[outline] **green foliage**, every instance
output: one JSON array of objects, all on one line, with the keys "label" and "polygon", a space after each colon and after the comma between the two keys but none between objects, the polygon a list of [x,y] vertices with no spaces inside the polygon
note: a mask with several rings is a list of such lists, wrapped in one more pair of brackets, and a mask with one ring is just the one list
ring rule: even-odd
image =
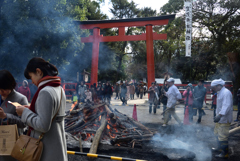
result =
[{"label": "green foliage", "polygon": [[[112,0],[112,8],[110,8],[111,13],[114,15],[114,19],[131,18],[137,17],[141,10],[137,9],[137,6],[133,1],[129,2],[126,0],[120,0],[122,1],[116,0]],[[114,63],[116,66],[117,72],[115,80],[123,79],[127,78],[125,76],[125,69],[126,65],[123,63],[128,61],[124,61],[125,59],[128,42],[127,41],[125,42],[119,42],[109,43],[109,45],[116,55],[114,62]],[[127,28],[126,31],[126,35],[131,35],[134,29],[135,28]],[[118,33],[118,31],[112,30],[112,34],[110,35],[117,35]]]},{"label": "green foliage", "polygon": [[[233,60],[234,62],[233,64],[235,68],[232,72],[228,60],[227,53],[231,52],[238,53],[239,56],[240,50],[239,44],[240,38],[240,28],[239,30],[240,22],[240,0],[233,1],[227,0],[198,0],[193,7],[194,11],[193,20],[201,25],[201,27],[205,27],[210,33],[209,39],[212,44],[209,49],[216,59],[216,63],[215,65],[216,69],[216,73],[212,74],[209,78],[218,78],[220,77],[226,80],[232,80],[234,87],[234,92],[235,94],[240,86],[240,63],[239,59]],[[234,101],[236,104],[236,94]],[[234,72],[235,77],[232,76]]]},{"label": "green foliage", "polygon": [[161,6],[160,13],[162,15],[164,15],[177,13],[181,10],[183,9],[184,1],[182,0],[169,0],[168,3],[166,3],[162,8]]},{"label": "green foliage", "polygon": [[129,2],[127,1],[129,0],[111,0],[112,4],[112,8],[110,8],[111,13],[114,15],[114,19],[132,18],[137,17],[137,14],[139,13],[139,9],[137,7],[137,3],[136,5],[133,1]]},{"label": "green foliage", "polygon": [[153,10],[149,7],[145,7],[141,9],[138,15],[138,17],[152,17],[157,15],[156,12],[156,10]]},{"label": "green foliage", "polygon": [[[234,52],[239,53],[240,30],[239,29],[240,24],[239,17],[240,5],[239,1],[209,0],[199,0],[194,3],[193,10],[194,32],[192,44],[192,58],[185,58],[185,28],[184,15],[177,18],[164,27],[155,27],[153,31],[160,33],[165,33],[169,36],[167,40],[159,41],[154,41],[155,77],[162,77],[162,73],[168,71],[174,75],[172,76],[181,78],[184,82],[189,81],[193,82],[199,79],[211,80],[220,77],[227,80],[231,79],[231,72],[227,56],[227,52]],[[141,78],[146,77],[147,73],[146,64],[146,49],[143,49],[145,46],[144,42],[131,42],[131,46],[133,49],[133,54],[132,63],[129,67],[134,78]],[[184,1],[169,0],[169,2],[161,8],[160,13],[161,15],[182,12]],[[135,28],[135,33],[140,34],[145,32],[145,27],[141,28]],[[146,11],[145,16],[152,16],[150,11]],[[139,14],[139,18],[145,14]],[[136,71],[141,68],[140,72]],[[143,9],[140,13],[144,11]]]}]

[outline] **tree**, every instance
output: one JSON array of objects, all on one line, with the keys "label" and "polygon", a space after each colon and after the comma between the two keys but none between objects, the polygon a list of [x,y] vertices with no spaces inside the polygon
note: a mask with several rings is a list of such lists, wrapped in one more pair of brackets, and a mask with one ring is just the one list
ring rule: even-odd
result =
[{"label": "tree", "polygon": [[[230,78],[226,76],[229,75],[230,67],[228,61],[227,53],[231,52],[240,53],[239,47],[240,29],[239,30],[240,22],[240,0],[233,1],[227,0],[199,0],[194,4],[193,9],[193,20],[201,27],[203,27],[210,32],[210,39],[212,39],[212,47],[210,50],[213,55],[217,58],[217,63],[216,65],[219,72],[218,77],[224,77],[228,80]],[[240,71],[240,62],[237,57],[235,61],[236,63],[235,68],[235,77],[232,77],[233,84],[234,90],[234,95],[240,86],[240,74],[236,71]],[[217,78],[213,74],[212,78]],[[236,94],[234,101],[236,104]]]},{"label": "tree", "polygon": [[[131,77],[132,78],[138,80],[142,80],[142,79],[147,77],[147,69],[146,46],[146,41],[133,41],[129,42],[132,51],[131,52],[129,56],[130,57],[130,61],[128,66],[127,71]],[[157,15],[156,12],[156,10],[152,10],[152,9],[148,7],[143,7],[145,8],[140,9],[138,14],[137,17],[152,17]],[[143,27],[132,27],[133,31],[132,32],[137,35],[139,35],[143,33],[146,33],[146,28],[145,26]]]},{"label": "tree", "polygon": [[182,0],[169,0],[168,3],[166,3],[162,8],[161,6],[160,13],[162,15],[164,15],[177,13],[181,10],[183,9],[184,1]]},{"label": "tree", "polygon": [[[120,0],[122,1],[116,0],[112,0],[112,7],[110,10],[114,16],[115,19],[132,18],[137,17],[138,13],[139,13],[139,9],[137,9],[137,6],[133,1],[129,2],[126,0]],[[122,74],[124,69],[122,63],[126,54],[126,49],[128,42],[126,41],[124,42],[122,42],[110,43],[112,47],[113,51],[114,49],[116,53],[116,62],[118,62],[117,69],[117,80],[121,79],[120,75],[125,75],[123,74]],[[133,30],[133,28],[127,27],[126,31],[126,35],[128,35],[132,34]],[[117,35],[117,30],[116,33]]]}]

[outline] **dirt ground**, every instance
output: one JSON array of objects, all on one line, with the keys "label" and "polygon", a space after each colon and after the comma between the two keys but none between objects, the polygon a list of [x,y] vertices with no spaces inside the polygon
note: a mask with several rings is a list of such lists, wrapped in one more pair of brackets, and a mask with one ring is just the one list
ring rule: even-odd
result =
[{"label": "dirt ground", "polygon": [[[202,121],[201,124],[196,124],[197,116],[194,116],[194,123],[190,125],[180,125],[172,118],[169,123],[169,126],[165,127],[162,127],[163,122],[161,113],[163,108],[161,105],[156,114],[151,113],[150,115],[148,111],[149,107],[147,96],[146,94],[142,99],[136,98],[133,100],[129,100],[127,105],[123,107],[120,100],[112,98],[111,103],[111,107],[131,117],[133,113],[134,108],[134,104],[136,104],[137,117],[138,121],[145,125],[145,126],[158,132],[156,134],[153,138],[152,142],[150,142],[151,148],[140,149],[138,153],[134,154],[134,151],[126,148],[120,151],[115,153],[110,150],[103,151],[98,151],[99,154],[106,155],[116,156],[128,158],[139,159],[151,161],[170,160],[183,160],[206,161],[216,161],[227,160],[215,158],[216,153],[211,153],[211,148],[216,145],[216,141],[215,137],[213,133],[214,126],[213,117],[213,112],[210,108],[211,106],[210,101],[206,106],[205,111],[206,115],[202,117]],[[229,147],[230,155],[228,160],[233,161],[239,160],[240,156],[240,134],[236,134],[229,138]],[[175,153],[173,157],[169,154],[159,156],[157,152],[159,150],[164,150],[160,148],[169,149],[182,149],[196,154],[196,159],[186,159],[182,158],[178,159],[177,158]],[[183,122],[184,116],[184,104],[178,104],[176,109],[176,113]],[[69,161],[82,161],[89,160],[89,158],[81,156],[77,156],[69,155]],[[233,111],[233,116],[235,121],[237,111]],[[67,102],[67,110],[71,108],[71,104]],[[108,159],[101,159],[97,158],[96,161],[103,161]],[[238,126],[234,122],[231,127]],[[143,155],[138,155],[140,153],[145,154]],[[152,147],[153,151],[149,151]]]}]

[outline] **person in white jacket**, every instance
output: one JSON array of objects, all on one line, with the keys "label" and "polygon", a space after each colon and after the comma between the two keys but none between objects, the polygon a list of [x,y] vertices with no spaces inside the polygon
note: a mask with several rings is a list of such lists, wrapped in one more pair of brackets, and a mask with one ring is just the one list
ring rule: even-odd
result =
[{"label": "person in white jacket", "polygon": [[217,137],[218,142],[218,146],[219,147],[211,149],[214,151],[220,151],[222,152],[218,155],[215,156],[217,157],[224,158],[228,158],[228,141],[230,125],[233,119],[233,101],[232,94],[228,89],[224,87],[225,83],[222,79],[216,79],[211,82],[211,86],[216,92],[217,90],[217,101],[216,116],[214,119],[215,124],[214,133]]},{"label": "person in white jacket", "polygon": [[173,78],[169,78],[167,81],[167,83],[169,87],[168,91],[166,93],[164,90],[164,93],[168,99],[167,104],[167,108],[164,113],[164,122],[163,126],[167,126],[170,116],[172,115],[179,124],[182,124],[181,120],[179,118],[176,114],[175,111],[175,107],[177,100],[183,99],[182,98],[181,94],[178,89],[174,84],[174,80]]}]

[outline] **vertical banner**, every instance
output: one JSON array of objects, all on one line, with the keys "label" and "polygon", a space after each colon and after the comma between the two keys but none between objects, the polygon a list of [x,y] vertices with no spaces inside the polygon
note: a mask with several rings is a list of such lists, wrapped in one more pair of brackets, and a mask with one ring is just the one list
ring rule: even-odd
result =
[{"label": "vertical banner", "polygon": [[185,0],[184,7],[185,5],[185,24],[186,28],[185,41],[186,51],[186,55],[184,56],[188,57],[191,57],[191,48],[192,32],[192,0]]}]

